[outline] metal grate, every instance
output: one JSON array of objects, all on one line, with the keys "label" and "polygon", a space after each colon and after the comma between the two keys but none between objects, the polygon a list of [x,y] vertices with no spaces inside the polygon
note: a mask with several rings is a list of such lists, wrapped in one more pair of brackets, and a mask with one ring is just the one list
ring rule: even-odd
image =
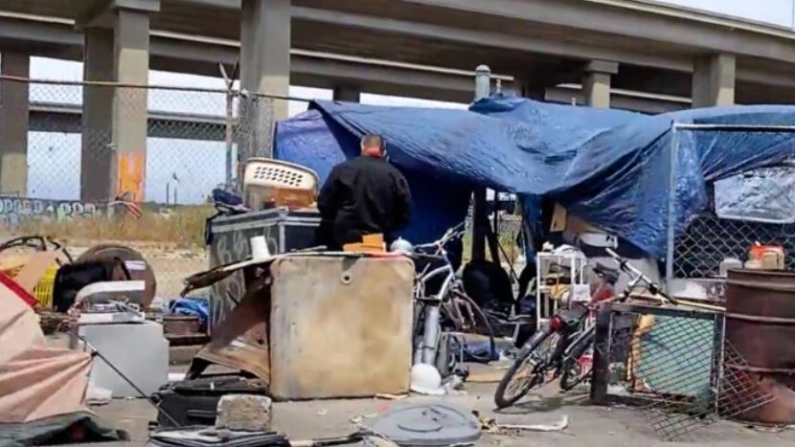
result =
[{"label": "metal grate", "polygon": [[606,366],[603,380],[611,395],[621,395],[639,405],[649,427],[663,440],[675,440],[724,418],[733,419],[772,401],[773,395],[761,387],[758,378],[742,369],[747,364],[740,354],[723,338],[723,315],[718,313],[629,305],[620,305],[629,311],[613,312],[609,315],[609,330],[607,340],[597,337],[597,346],[602,359],[594,359]]},{"label": "metal grate", "polygon": [[[795,224],[780,224],[721,219],[713,213],[705,213],[696,217],[688,226],[685,232],[677,238],[674,250],[673,276],[677,278],[709,278],[718,276],[720,264],[725,257],[733,257],[746,260],[749,248],[758,241],[763,244],[774,243],[783,245],[786,253],[795,253]],[[795,269],[795,257],[787,256],[786,263],[788,269]]]}]

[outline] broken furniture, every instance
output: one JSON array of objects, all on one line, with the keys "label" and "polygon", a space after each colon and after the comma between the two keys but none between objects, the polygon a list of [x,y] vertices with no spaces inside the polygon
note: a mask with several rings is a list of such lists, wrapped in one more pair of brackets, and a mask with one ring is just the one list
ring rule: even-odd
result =
[{"label": "broken furniture", "polygon": [[[366,397],[381,394],[403,394],[408,392],[412,353],[411,338],[413,321],[412,296],[414,264],[404,257],[350,253],[338,254],[284,254],[249,267],[246,293],[240,303],[213,332],[211,341],[194,359],[187,378],[197,378],[206,365],[212,363],[247,372],[266,382],[270,397],[279,400],[357,397]],[[205,286],[232,274],[218,269],[188,279],[188,283]]]}]

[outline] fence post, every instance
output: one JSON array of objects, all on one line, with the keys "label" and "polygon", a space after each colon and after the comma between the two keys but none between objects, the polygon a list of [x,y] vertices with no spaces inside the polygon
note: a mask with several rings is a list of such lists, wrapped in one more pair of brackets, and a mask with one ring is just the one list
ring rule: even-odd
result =
[{"label": "fence post", "polygon": [[675,240],[676,234],[675,230],[676,220],[676,173],[677,155],[679,143],[679,138],[677,124],[674,122],[671,127],[671,138],[669,160],[670,171],[669,172],[668,222],[666,264],[666,284],[669,288],[674,275],[674,262]]},{"label": "fence post", "polygon": [[225,136],[226,149],[225,170],[225,189],[231,185],[233,178],[233,159],[234,137],[234,92],[231,87],[227,89],[226,97]]},{"label": "fence post", "polygon": [[[474,189],[473,198],[473,218],[472,233],[473,237],[472,241],[471,256],[472,260],[481,260],[485,259],[486,240],[486,230],[485,226],[488,225],[486,194],[485,188],[479,187]],[[491,92],[491,72],[489,67],[485,65],[481,65],[476,68],[475,75],[475,101],[488,97]]]}]

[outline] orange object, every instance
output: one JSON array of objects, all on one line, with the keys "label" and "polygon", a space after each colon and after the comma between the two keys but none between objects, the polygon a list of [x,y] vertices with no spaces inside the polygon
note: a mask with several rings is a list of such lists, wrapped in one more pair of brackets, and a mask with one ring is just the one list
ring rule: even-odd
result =
[{"label": "orange object", "polygon": [[348,252],[383,252],[385,251],[383,235],[380,234],[363,235],[363,241],[360,243],[345,244],[343,247],[343,251]]},{"label": "orange object", "polygon": [[779,252],[783,254],[783,247],[779,245],[762,245],[756,244],[751,246],[749,254],[749,260],[761,260],[762,257],[766,252],[773,251]]},{"label": "orange object", "polygon": [[144,198],[145,153],[139,152],[118,154],[117,188],[116,195],[121,196],[126,193],[129,193],[131,202],[142,202]]}]

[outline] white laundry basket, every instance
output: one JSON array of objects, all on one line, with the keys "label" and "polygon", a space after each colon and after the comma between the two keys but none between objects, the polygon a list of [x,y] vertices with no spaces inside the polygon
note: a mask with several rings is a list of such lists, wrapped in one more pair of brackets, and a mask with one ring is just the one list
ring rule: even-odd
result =
[{"label": "white laundry basket", "polygon": [[302,166],[277,160],[261,158],[252,158],[247,161],[244,177],[243,191],[245,204],[253,210],[260,210],[272,206],[305,207],[312,205],[315,201],[319,184],[318,175],[312,170]]}]

